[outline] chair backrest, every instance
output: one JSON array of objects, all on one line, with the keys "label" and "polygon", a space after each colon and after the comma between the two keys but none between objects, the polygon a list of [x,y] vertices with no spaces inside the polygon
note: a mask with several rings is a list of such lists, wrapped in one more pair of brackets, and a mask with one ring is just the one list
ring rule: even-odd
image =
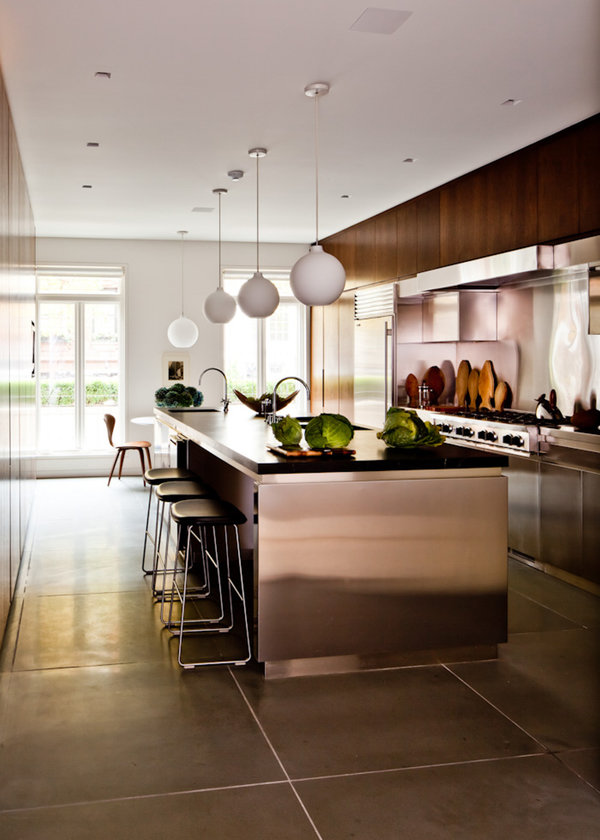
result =
[{"label": "chair backrest", "polygon": [[114,447],[113,439],[112,438],[115,425],[115,417],[110,414],[104,414],[104,421],[107,427],[108,439],[111,446]]}]

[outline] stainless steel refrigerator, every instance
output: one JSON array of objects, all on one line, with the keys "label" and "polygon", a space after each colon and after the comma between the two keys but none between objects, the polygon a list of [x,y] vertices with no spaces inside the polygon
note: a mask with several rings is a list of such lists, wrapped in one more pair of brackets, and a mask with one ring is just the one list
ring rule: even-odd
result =
[{"label": "stainless steel refrigerator", "polygon": [[391,283],[383,285],[357,290],[354,303],[354,423],[382,429],[387,409],[394,403],[396,360],[396,324],[395,309],[396,305],[395,284]]}]

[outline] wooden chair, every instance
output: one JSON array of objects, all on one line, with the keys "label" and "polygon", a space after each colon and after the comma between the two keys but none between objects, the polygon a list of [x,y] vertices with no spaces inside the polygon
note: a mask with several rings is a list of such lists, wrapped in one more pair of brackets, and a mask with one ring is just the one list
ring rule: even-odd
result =
[{"label": "wooden chair", "polygon": [[[108,482],[109,486],[117,463],[120,458],[119,465],[118,479],[121,478],[123,464],[125,453],[129,450],[137,450],[140,458],[143,477],[146,469],[144,458],[144,451],[146,452],[149,468],[152,468],[150,452],[150,448],[152,444],[148,441],[134,441],[116,445],[113,441],[113,433],[115,425],[115,417],[110,414],[104,414],[104,421],[107,428],[108,438],[110,445],[117,450],[110,472]],[[144,478],[144,485],[146,483]]]}]

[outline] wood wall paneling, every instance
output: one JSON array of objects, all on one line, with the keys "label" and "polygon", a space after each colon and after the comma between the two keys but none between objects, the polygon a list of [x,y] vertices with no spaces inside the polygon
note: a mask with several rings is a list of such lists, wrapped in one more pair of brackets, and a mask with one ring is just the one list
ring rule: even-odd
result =
[{"label": "wood wall paneling", "polygon": [[17,142],[4,86],[0,77],[0,640],[3,634],[19,570],[32,503],[32,487],[35,474],[35,391],[31,373],[32,339],[31,323],[34,316],[34,281],[35,237],[33,219]]}]

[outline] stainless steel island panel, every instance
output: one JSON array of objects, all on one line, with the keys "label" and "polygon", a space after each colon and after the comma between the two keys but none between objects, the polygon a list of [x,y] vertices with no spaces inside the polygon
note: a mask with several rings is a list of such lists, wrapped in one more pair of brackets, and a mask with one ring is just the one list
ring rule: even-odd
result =
[{"label": "stainless steel island panel", "polygon": [[322,482],[258,487],[257,581],[258,591],[258,660],[268,663],[311,658],[382,655],[453,648],[493,646],[506,639],[507,543],[507,487],[505,476],[460,477],[333,483]]}]

